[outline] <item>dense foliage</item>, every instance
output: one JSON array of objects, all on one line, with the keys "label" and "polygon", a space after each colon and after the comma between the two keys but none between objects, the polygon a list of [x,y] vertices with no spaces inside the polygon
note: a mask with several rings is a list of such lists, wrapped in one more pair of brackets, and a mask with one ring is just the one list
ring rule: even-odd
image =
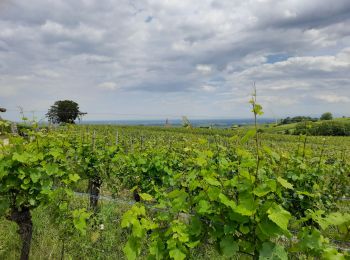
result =
[{"label": "dense foliage", "polygon": [[307,116],[298,116],[294,117],[288,117],[281,120],[279,124],[283,125],[286,124],[297,123],[307,121],[314,121],[312,122],[318,121],[318,118],[314,118]]},{"label": "dense foliage", "polygon": [[316,136],[350,136],[350,122],[334,121],[323,121],[323,122],[315,124],[308,122],[299,123],[296,127],[294,133],[295,134],[306,134]]},{"label": "dense foliage", "polygon": [[21,255],[21,259],[28,259],[32,233],[31,210],[43,204],[49,203],[50,199],[50,195],[55,185],[59,187],[63,185],[68,185],[73,181],[79,180],[79,176],[70,172],[69,157],[69,146],[65,146],[63,135],[48,135],[42,132],[30,132],[30,138],[17,137],[15,136],[11,138],[11,145],[2,146],[0,157],[0,215],[5,215],[8,219],[17,223],[23,244]]},{"label": "dense foliage", "polygon": [[[81,237],[91,234],[91,247],[97,247],[98,241],[104,243],[99,232],[101,222],[105,220],[103,208],[98,206],[101,189],[105,189],[111,197],[129,199],[133,197],[136,203],[128,205],[122,218],[113,218],[114,231],[124,229],[123,237],[127,237],[124,248],[126,258],[175,259],[193,258],[208,248],[225,257],[272,259],[302,258],[313,257],[330,259],[346,257],[347,252],[337,248],[328,237],[348,242],[350,234],[350,212],[339,208],[339,200],[350,195],[350,167],[345,138],[324,140],[314,137],[259,134],[256,128],[246,131],[170,128],[94,126],[68,126],[39,131],[29,131],[23,137],[8,135],[10,145],[1,145],[0,177],[1,213],[9,218],[14,211],[31,213],[34,208],[49,207],[51,225],[55,226],[59,233],[59,239],[62,243],[61,256],[74,245],[77,234]],[[90,209],[76,201],[73,191],[78,189],[88,190],[90,194]],[[254,115],[261,115],[261,107],[252,100]],[[107,252],[103,251],[99,257],[104,258]],[[111,241],[120,239],[112,236]],[[84,257],[76,254],[74,258]],[[111,216],[119,214],[113,211]]]},{"label": "dense foliage", "polygon": [[332,113],[328,112],[326,112],[321,115],[320,120],[332,120],[333,118],[333,117]]},{"label": "dense foliage", "polygon": [[59,100],[61,101],[57,101],[51,106],[46,115],[50,122],[55,123],[70,123],[74,124],[74,121],[82,116],[87,113],[84,113],[79,110],[79,106],[76,102],[69,100]]}]

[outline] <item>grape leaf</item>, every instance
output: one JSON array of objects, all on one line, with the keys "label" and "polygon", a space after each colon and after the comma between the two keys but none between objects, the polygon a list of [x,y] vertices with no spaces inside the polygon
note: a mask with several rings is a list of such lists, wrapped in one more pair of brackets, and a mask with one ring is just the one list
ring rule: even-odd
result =
[{"label": "grape leaf", "polygon": [[180,250],[176,248],[169,251],[169,253],[170,257],[174,259],[175,260],[184,260],[186,257],[186,255]]},{"label": "grape leaf", "polygon": [[275,204],[267,210],[268,216],[268,218],[278,225],[282,230],[287,231],[288,231],[288,227],[289,219],[291,218],[291,214],[280,206],[280,205]]},{"label": "grape leaf", "polygon": [[228,236],[221,240],[220,244],[220,248],[222,252],[223,255],[228,257],[232,257],[238,250],[239,252],[239,247],[237,242],[235,241],[234,241],[233,237],[230,237]]},{"label": "grape leaf", "polygon": [[293,185],[286,180],[280,177],[278,177],[277,180],[283,187],[289,189],[293,189]]},{"label": "grape leaf", "polygon": [[147,201],[152,201],[153,199],[154,198],[150,195],[146,193],[139,193],[139,194],[142,199],[142,200]]},{"label": "grape leaf", "polygon": [[259,252],[259,260],[287,260],[288,258],[287,252],[285,251],[283,247],[272,243],[273,242],[267,242],[263,243],[262,247]]}]

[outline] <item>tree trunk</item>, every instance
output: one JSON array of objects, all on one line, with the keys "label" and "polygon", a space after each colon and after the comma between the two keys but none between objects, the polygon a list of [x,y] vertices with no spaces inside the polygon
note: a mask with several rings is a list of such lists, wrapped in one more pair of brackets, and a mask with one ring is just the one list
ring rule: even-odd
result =
[{"label": "tree trunk", "polygon": [[99,198],[100,190],[102,183],[102,181],[100,177],[98,176],[92,177],[94,178],[89,179],[89,185],[88,190],[90,198],[90,208],[94,210],[95,212],[97,209],[97,207]]},{"label": "tree trunk", "polygon": [[32,230],[33,226],[30,209],[26,207],[24,207],[19,210],[16,208],[12,209],[10,214],[8,217],[9,220],[16,222],[19,228],[18,231],[22,241],[22,245],[21,254],[20,260],[28,260],[29,258],[30,249],[32,237]]}]

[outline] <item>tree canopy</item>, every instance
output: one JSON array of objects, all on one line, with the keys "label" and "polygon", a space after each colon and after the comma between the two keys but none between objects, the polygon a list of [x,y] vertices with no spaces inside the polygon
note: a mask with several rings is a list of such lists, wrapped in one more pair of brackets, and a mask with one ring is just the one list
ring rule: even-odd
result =
[{"label": "tree canopy", "polygon": [[317,118],[313,118],[308,116],[297,116],[295,117],[288,117],[284,119],[283,118],[280,122],[281,125],[286,124],[296,123],[306,121],[312,121],[314,122],[318,120]]},{"label": "tree canopy", "polygon": [[55,123],[70,123],[74,124],[75,121],[78,117],[79,119],[84,115],[88,113],[81,112],[79,109],[79,105],[75,102],[71,100],[61,100],[56,102],[51,106],[46,115],[50,122]]},{"label": "tree canopy", "polygon": [[320,120],[332,120],[333,118],[333,117],[332,113],[328,112],[324,113],[323,113],[320,118]]}]

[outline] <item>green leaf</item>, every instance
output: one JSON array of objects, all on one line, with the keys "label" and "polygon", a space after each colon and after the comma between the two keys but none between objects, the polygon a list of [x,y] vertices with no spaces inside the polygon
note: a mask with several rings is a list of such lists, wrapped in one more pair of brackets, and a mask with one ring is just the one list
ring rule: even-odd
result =
[{"label": "green leaf", "polygon": [[207,193],[210,200],[212,201],[216,200],[221,192],[221,189],[217,187],[209,187]]},{"label": "green leaf", "polygon": [[256,130],[254,129],[252,129],[248,131],[241,140],[241,143],[244,144],[248,142],[251,138],[255,136],[256,132]]},{"label": "green leaf", "polygon": [[249,227],[250,226],[246,226],[242,224],[241,224],[239,228],[240,232],[244,234],[248,234],[250,230]]},{"label": "green leaf", "polygon": [[276,190],[276,181],[271,179],[270,180],[266,180],[265,182],[261,184],[257,187],[255,188],[253,193],[257,196],[260,197],[262,197],[271,192],[275,192]]},{"label": "green leaf", "polygon": [[189,230],[191,235],[198,236],[201,234],[202,230],[202,223],[198,217],[192,217],[191,221],[190,230]]},{"label": "green leaf", "polygon": [[172,199],[178,197],[183,196],[186,192],[182,190],[175,190],[171,191],[170,193],[168,193],[167,197],[168,195],[168,198]]},{"label": "green leaf", "polygon": [[280,177],[278,177],[277,180],[283,187],[289,189],[293,189],[293,185],[286,180]]},{"label": "green leaf", "polygon": [[48,153],[51,155],[55,158],[57,158],[63,154],[63,151],[59,148],[54,148]]},{"label": "green leaf", "polygon": [[258,230],[262,233],[257,236],[261,237],[261,240],[267,239],[275,237],[279,235],[281,235],[281,229],[273,222],[267,218],[263,218],[258,225]]},{"label": "green leaf", "polygon": [[143,206],[139,206],[136,204],[132,206],[132,208],[125,212],[123,216],[122,215],[121,227],[124,228],[130,227],[130,225],[133,225],[135,220],[138,221],[139,216],[145,216],[146,214],[145,207]]},{"label": "green leaf", "polygon": [[[164,246],[165,248],[163,241],[161,239],[157,239],[152,241],[149,247],[149,251],[151,255],[153,255],[155,259],[162,259],[164,258],[163,254]],[[154,258],[149,258],[152,259]]]},{"label": "green leaf", "polygon": [[345,223],[350,222],[350,214],[346,213],[342,214],[341,212],[337,212],[331,213],[327,216],[326,217],[322,217],[324,211],[320,211],[312,212],[311,210],[312,214],[311,215],[312,219],[316,221],[324,231],[326,229],[330,226],[339,226]]},{"label": "green leaf", "polygon": [[225,205],[233,209],[235,209],[236,205],[236,203],[232,200],[228,199],[223,193],[220,193],[219,196],[220,202]]},{"label": "green leaf", "polygon": [[130,237],[123,249],[123,251],[126,256],[128,260],[135,260],[137,257],[139,249],[138,248],[137,243],[134,238]]},{"label": "green leaf", "polygon": [[261,197],[262,197],[271,192],[272,191],[271,187],[267,185],[264,183],[262,184],[261,184],[257,187],[255,188],[253,192],[256,196]]},{"label": "green leaf", "polygon": [[200,240],[196,240],[198,241],[190,242],[186,243],[186,245],[190,248],[194,248],[200,244],[202,242]]},{"label": "green leaf", "polygon": [[0,196],[0,216],[4,214],[8,209],[10,205],[8,199],[2,198]]},{"label": "green leaf", "polygon": [[152,201],[153,199],[154,198],[150,195],[146,193],[139,193],[140,196],[142,200],[147,201]]},{"label": "green leaf", "polygon": [[270,149],[269,147],[265,146],[263,146],[264,151],[274,159],[274,160],[279,161],[280,159],[280,158],[279,154],[278,154]]},{"label": "green leaf", "polygon": [[196,160],[197,165],[201,166],[202,167],[206,165],[207,165],[207,159],[203,157],[198,157]]},{"label": "green leaf", "polygon": [[186,209],[188,194],[183,190],[175,190],[171,192],[168,195],[169,198],[174,199],[171,201],[172,207],[172,209],[177,211],[184,210]]},{"label": "green leaf", "polygon": [[268,214],[268,218],[275,223],[283,230],[288,232],[288,224],[291,217],[291,214],[280,206],[280,205],[275,204],[267,211]]},{"label": "green leaf", "polygon": [[140,223],[138,219],[133,219],[132,222],[132,235],[135,237],[142,238],[144,236],[145,232],[145,231]]},{"label": "green leaf", "polygon": [[299,195],[303,195],[313,198],[317,196],[317,194],[312,193],[305,191],[297,191],[298,196]]},{"label": "green leaf", "polygon": [[253,194],[252,194],[249,192],[243,192],[239,194],[239,203],[235,209],[233,210],[236,212],[244,216],[252,216],[254,213],[256,209],[256,202],[254,199]]},{"label": "green leaf", "polygon": [[16,152],[15,152],[12,157],[12,160],[17,161],[23,163],[29,162],[29,157],[27,153],[19,154]]},{"label": "green leaf", "polygon": [[329,224],[331,225],[338,226],[348,222],[350,222],[350,215],[349,213],[345,213],[343,214],[340,212],[333,212],[335,213],[330,213],[326,218]]},{"label": "green leaf", "polygon": [[221,186],[221,183],[216,179],[212,177],[205,177],[204,180],[209,184],[215,186]]},{"label": "green leaf", "polygon": [[310,249],[315,251],[319,251],[323,249],[324,247],[324,245],[323,244],[325,239],[324,238],[318,230],[314,229],[310,232],[308,231],[310,230],[303,230],[300,235],[299,240],[298,246],[301,250],[305,250]]},{"label": "green leaf", "polygon": [[180,250],[176,248],[169,251],[169,253],[170,257],[174,259],[175,260],[184,260],[186,257],[186,255]]},{"label": "green leaf", "polygon": [[80,178],[81,177],[77,174],[69,174],[69,176],[68,176],[71,181],[73,182],[77,182]]},{"label": "green leaf", "polygon": [[57,174],[57,173],[59,170],[58,165],[50,163],[46,165],[45,166],[45,170],[46,172],[49,176]]},{"label": "green leaf", "polygon": [[72,212],[73,218],[73,223],[76,229],[78,230],[84,235],[86,234],[87,220],[92,214],[90,212],[86,212],[86,209],[77,209]]},{"label": "green leaf", "polygon": [[211,212],[211,206],[209,202],[205,200],[200,200],[197,207],[197,212],[201,214],[203,214]]},{"label": "green leaf", "polygon": [[259,252],[259,260],[288,260],[288,255],[287,253],[282,246],[277,245],[272,243],[273,242],[267,242],[263,243],[262,247]]},{"label": "green leaf", "polygon": [[235,255],[239,250],[239,246],[237,242],[230,236],[228,236],[226,237],[220,241],[220,248],[223,255],[227,257],[231,257]]},{"label": "green leaf", "polygon": [[171,227],[169,230],[169,232],[173,232],[173,236],[175,239],[175,237],[181,242],[189,242],[189,235],[187,227],[183,222],[175,220],[171,224],[170,223]]},{"label": "green leaf", "polygon": [[41,173],[39,172],[35,169],[33,169],[32,171],[31,169],[30,176],[30,177],[33,183],[37,183],[39,180],[41,176]]},{"label": "green leaf", "polygon": [[336,250],[338,249],[332,248],[326,248],[325,250],[324,248],[323,256],[322,254],[323,259],[332,260],[344,260],[346,259],[343,254],[340,253]]}]

